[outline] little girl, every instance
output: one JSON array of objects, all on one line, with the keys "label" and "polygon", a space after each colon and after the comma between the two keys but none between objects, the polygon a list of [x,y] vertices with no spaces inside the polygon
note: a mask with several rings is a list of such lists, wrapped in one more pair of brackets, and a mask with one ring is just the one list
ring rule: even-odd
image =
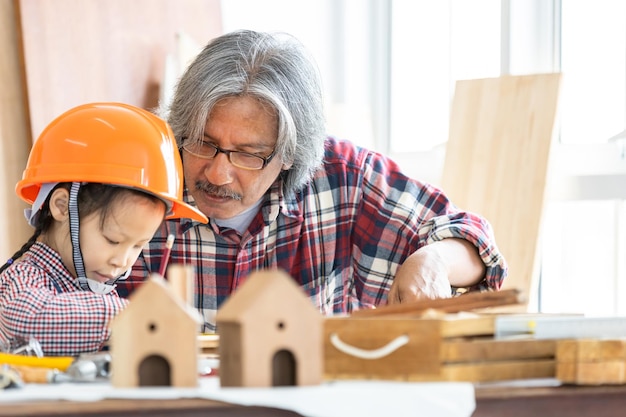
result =
[{"label": "little girl", "polygon": [[182,201],[183,179],[182,165],[174,136],[165,122],[149,112],[132,106],[116,103],[96,103],[77,107],[63,114],[48,125],[33,146],[22,178],[15,187],[18,196],[33,206],[25,211],[29,223],[36,229],[33,236],[0,270],[0,344],[8,346],[18,340],[37,340],[46,356],[71,356],[100,350],[110,336],[109,321],[128,304],[115,292],[115,282],[126,277],[143,247],[152,237],[164,218],[187,217],[207,223],[206,216]]}]

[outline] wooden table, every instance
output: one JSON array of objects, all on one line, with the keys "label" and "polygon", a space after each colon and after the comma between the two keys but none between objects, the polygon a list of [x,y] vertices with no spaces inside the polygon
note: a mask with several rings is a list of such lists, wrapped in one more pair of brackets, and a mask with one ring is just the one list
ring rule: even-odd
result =
[{"label": "wooden table", "polygon": [[187,399],[173,400],[144,400],[110,399],[94,402],[48,401],[40,401],[29,403],[18,403],[12,404],[0,403],[0,416],[23,417],[53,417],[66,416],[107,417],[135,416],[158,417],[209,417],[213,416],[226,417],[303,417],[299,414],[291,411],[267,407],[243,406],[229,404],[203,399]]},{"label": "wooden table", "polygon": [[[477,408],[471,417],[532,417],[555,416],[582,417],[623,417],[626,413],[626,386],[599,386],[525,387],[480,387],[476,388]],[[0,416],[30,416],[34,417],[65,416],[116,417],[124,416],[181,417],[219,416],[228,417],[297,417],[302,415],[294,412],[267,407],[256,407],[240,406],[202,399],[154,400],[132,400],[112,399],[95,402],[43,401],[37,402],[12,404],[0,403]]]},{"label": "wooden table", "polygon": [[541,417],[545,416],[600,417],[622,417],[626,415],[626,386],[580,386],[534,387],[476,387],[476,399],[477,407],[471,417]]}]

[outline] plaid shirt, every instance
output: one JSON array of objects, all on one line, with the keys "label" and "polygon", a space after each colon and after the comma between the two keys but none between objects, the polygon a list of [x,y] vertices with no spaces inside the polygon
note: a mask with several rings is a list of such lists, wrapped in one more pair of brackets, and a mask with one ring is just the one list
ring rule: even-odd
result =
[{"label": "plaid shirt", "polygon": [[[292,276],[323,314],[340,313],[384,303],[398,266],[412,253],[424,245],[450,237],[464,238],[476,246],[486,267],[486,277],[475,289],[499,289],[507,270],[505,260],[496,248],[490,225],[482,218],[470,213],[459,211],[437,188],[405,177],[395,163],[382,155],[355,146],[350,143],[328,138],[323,165],[308,185],[291,199],[281,193],[282,182],[279,177],[266,194],[259,212],[243,235],[229,229],[221,229],[212,221],[205,225],[185,219],[170,220],[164,223],[136,263],[128,280],[117,285],[121,296],[127,296],[152,271],[158,271],[168,232],[176,236],[169,263],[190,264],[196,269],[195,304],[205,318],[204,331],[215,331],[215,317],[217,309],[246,279],[251,272],[265,268],[281,268]],[[195,204],[186,192],[185,201]]]},{"label": "plaid shirt", "polygon": [[40,343],[45,356],[76,356],[81,353],[99,351],[110,336],[109,321],[128,304],[127,300],[119,297],[115,291],[103,296],[81,289],[76,279],[71,276],[63,264],[58,253],[45,244],[37,242],[25,253],[23,258],[5,270],[0,276],[0,343],[11,345],[20,339],[28,341],[32,336]]}]

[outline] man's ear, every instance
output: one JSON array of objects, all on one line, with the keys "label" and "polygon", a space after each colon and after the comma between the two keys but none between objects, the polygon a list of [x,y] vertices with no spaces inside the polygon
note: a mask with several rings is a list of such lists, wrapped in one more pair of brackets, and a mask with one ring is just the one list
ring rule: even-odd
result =
[{"label": "man's ear", "polygon": [[56,188],[52,193],[50,197],[49,204],[50,213],[55,220],[60,221],[66,220],[68,216],[69,206],[69,190],[62,188]]}]

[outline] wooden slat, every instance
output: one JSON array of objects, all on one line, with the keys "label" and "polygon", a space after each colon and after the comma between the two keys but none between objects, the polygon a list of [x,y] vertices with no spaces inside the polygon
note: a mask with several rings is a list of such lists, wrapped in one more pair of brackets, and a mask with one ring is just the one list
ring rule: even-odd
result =
[{"label": "wooden slat", "polygon": [[560,340],[557,345],[557,355],[560,362],[595,362],[611,360],[622,360],[626,361],[626,339],[568,339],[566,340]]},{"label": "wooden slat", "polygon": [[26,89],[23,77],[21,64],[20,29],[14,1],[0,1],[0,125],[0,181],[3,185],[0,189],[0,251],[0,266],[21,247],[33,233],[33,229],[28,225],[23,216],[23,211],[26,206],[16,195],[14,186],[22,176],[22,172],[27,160],[31,142],[30,137],[28,108],[26,102]]},{"label": "wooden slat", "polygon": [[485,292],[470,292],[456,297],[444,299],[430,299],[407,303],[381,306],[375,309],[359,310],[352,313],[353,317],[378,317],[386,315],[413,314],[417,314],[428,310],[433,309],[448,313],[472,310],[498,306],[519,304],[524,302],[525,298],[518,289],[510,289],[508,290]]},{"label": "wooden slat", "polygon": [[[443,338],[466,337],[487,336],[493,336],[495,332],[495,316],[487,315],[466,316],[460,315],[448,315],[440,320],[440,336]],[[394,318],[398,316],[390,316]]]},{"label": "wooden slat", "polygon": [[532,339],[512,340],[496,340],[489,337],[484,339],[454,340],[445,341],[441,347],[441,360],[446,363],[465,362],[478,362],[512,360],[539,359],[554,359],[556,355],[556,342],[553,340],[536,340]]},{"label": "wooden slat", "polygon": [[[385,376],[385,380],[418,381],[455,381],[480,382],[503,381],[520,379],[555,378],[555,360],[543,359],[545,360],[530,360],[472,364],[458,364],[441,366],[441,373],[429,373],[411,374],[399,372]],[[378,377],[367,372],[343,373],[326,372],[325,379],[369,379]]]},{"label": "wooden slat", "polygon": [[626,361],[616,361],[611,361],[587,363],[582,362],[578,363],[565,363],[557,362],[557,367],[556,376],[561,382],[569,384],[588,385],[622,385],[626,384]]},{"label": "wooden slat", "polygon": [[449,381],[458,381],[481,382],[525,379],[544,378],[554,378],[556,372],[554,359],[540,359],[538,360],[518,360],[476,363],[458,364],[448,364],[442,367],[442,379]]}]

